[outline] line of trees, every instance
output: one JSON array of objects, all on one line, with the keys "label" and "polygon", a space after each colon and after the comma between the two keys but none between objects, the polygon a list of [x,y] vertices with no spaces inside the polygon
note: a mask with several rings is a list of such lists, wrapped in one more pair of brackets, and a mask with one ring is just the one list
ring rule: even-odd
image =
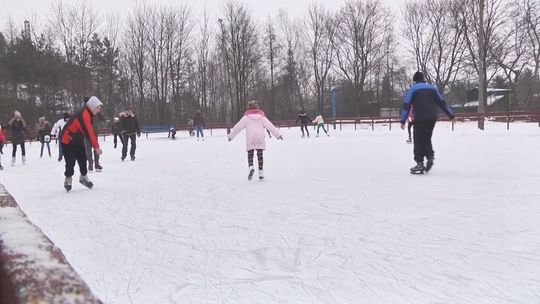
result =
[{"label": "line of trees", "polygon": [[249,99],[257,99],[271,119],[291,119],[301,108],[329,115],[329,88],[338,87],[338,116],[378,115],[380,108],[397,108],[415,70],[419,70],[446,95],[450,102],[464,102],[464,88],[479,86],[480,112],[487,110],[486,88],[492,84],[512,91],[513,109],[538,107],[540,62],[540,4],[538,0],[409,0],[400,12],[393,12],[380,0],[350,0],[334,13],[321,5],[308,6],[304,18],[291,18],[285,10],[263,21],[255,20],[248,6],[232,0],[223,4],[219,18],[211,18],[206,11],[199,17],[186,5],[168,6],[153,4],[138,4],[126,13],[126,21],[120,24],[118,16],[101,15],[88,1],[80,0],[72,4],[58,0],[53,0],[48,17],[38,29],[36,21],[19,25],[12,20],[0,34],[0,119],[6,120],[16,108],[32,119],[45,115],[52,118],[79,108],[83,96],[96,95],[104,102],[104,111],[110,119],[128,105],[135,107],[142,123],[183,123],[198,109],[204,111],[207,121],[230,122],[240,118]]}]

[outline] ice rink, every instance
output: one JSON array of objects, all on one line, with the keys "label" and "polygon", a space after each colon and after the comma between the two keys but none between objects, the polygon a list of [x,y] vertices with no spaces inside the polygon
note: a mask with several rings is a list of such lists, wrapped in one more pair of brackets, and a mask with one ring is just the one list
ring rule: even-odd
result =
[{"label": "ice rink", "polygon": [[406,131],[381,125],[374,129],[348,126],[342,131],[330,129],[330,137],[321,136],[301,139],[299,128],[282,129],[284,140],[268,139],[265,155],[265,181],[247,181],[247,159],[243,132],[229,144],[222,129],[201,142],[180,131],[176,141],[168,140],[165,134],[151,134],[149,139],[139,138],[136,161],[120,162],[120,148],[113,149],[111,136],[103,143],[102,172],[88,175],[95,185],[92,191],[75,182],[71,194],[63,189],[63,163],[57,163],[57,147],[52,143],[53,158],[39,158],[39,144],[27,145],[27,164],[10,166],[11,146],[5,146],[2,160],[5,170],[0,172],[0,180],[33,222],[57,245],[96,295],[106,303],[292,303],[393,303],[490,303],[540,303],[540,129],[537,124],[512,123],[508,132],[504,123],[486,122],[486,131],[477,131],[475,123],[458,123],[453,133],[449,123],[439,123],[434,131],[435,165],[429,174],[416,176],[408,173],[413,164],[412,145],[405,143]]}]

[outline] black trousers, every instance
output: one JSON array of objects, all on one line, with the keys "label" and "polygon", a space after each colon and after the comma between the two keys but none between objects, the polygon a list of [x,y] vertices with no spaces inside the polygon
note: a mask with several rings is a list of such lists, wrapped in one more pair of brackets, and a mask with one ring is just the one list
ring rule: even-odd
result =
[{"label": "black trousers", "polygon": [[130,156],[133,157],[135,156],[136,146],[136,139],[137,135],[135,134],[131,134],[133,135],[125,135],[121,137],[123,146],[122,149],[122,158],[125,158],[127,155],[128,141],[131,140]]},{"label": "black trousers", "polygon": [[117,138],[120,138],[121,143],[122,141],[122,136],[119,134],[113,134],[113,139],[114,147],[118,146],[117,145]]},{"label": "black trousers", "polygon": [[436,121],[434,120],[420,121],[416,120],[414,123],[413,138],[414,136],[414,158],[416,162],[423,162],[424,158],[431,159],[434,157],[434,153],[432,145],[432,136]]},{"label": "black trousers", "polygon": [[301,131],[303,136],[304,134],[304,128],[306,133],[307,132],[308,137],[309,136],[309,132],[308,129],[307,124],[301,124]]},{"label": "black trousers", "polygon": [[74,175],[74,171],[75,163],[78,163],[81,175],[86,175],[88,171],[87,170],[87,158],[85,148],[84,146],[68,144],[62,144],[63,154],[64,152],[65,166],[65,177],[71,177]]},{"label": "black trousers", "polygon": [[13,146],[12,157],[16,157],[17,147],[18,145],[22,146],[21,147],[22,156],[25,156],[25,144],[24,142],[20,144],[18,144],[13,143]]}]

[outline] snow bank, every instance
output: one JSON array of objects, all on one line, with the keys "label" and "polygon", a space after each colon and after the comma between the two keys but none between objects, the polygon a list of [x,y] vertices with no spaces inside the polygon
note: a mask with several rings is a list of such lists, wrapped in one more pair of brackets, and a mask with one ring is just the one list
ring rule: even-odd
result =
[{"label": "snow bank", "polygon": [[0,234],[0,269],[2,285],[1,303],[12,303],[16,301],[20,303],[102,303],[90,293],[88,288],[67,262],[63,254],[37,227],[30,223],[26,216],[18,207],[15,201],[0,183]]}]

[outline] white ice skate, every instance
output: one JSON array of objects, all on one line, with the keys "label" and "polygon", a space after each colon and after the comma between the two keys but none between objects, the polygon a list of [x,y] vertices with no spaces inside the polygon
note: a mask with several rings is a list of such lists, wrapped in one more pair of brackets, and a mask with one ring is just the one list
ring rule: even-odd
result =
[{"label": "white ice skate", "polygon": [[263,180],[264,178],[264,174],[263,170],[259,170],[259,180]]}]

